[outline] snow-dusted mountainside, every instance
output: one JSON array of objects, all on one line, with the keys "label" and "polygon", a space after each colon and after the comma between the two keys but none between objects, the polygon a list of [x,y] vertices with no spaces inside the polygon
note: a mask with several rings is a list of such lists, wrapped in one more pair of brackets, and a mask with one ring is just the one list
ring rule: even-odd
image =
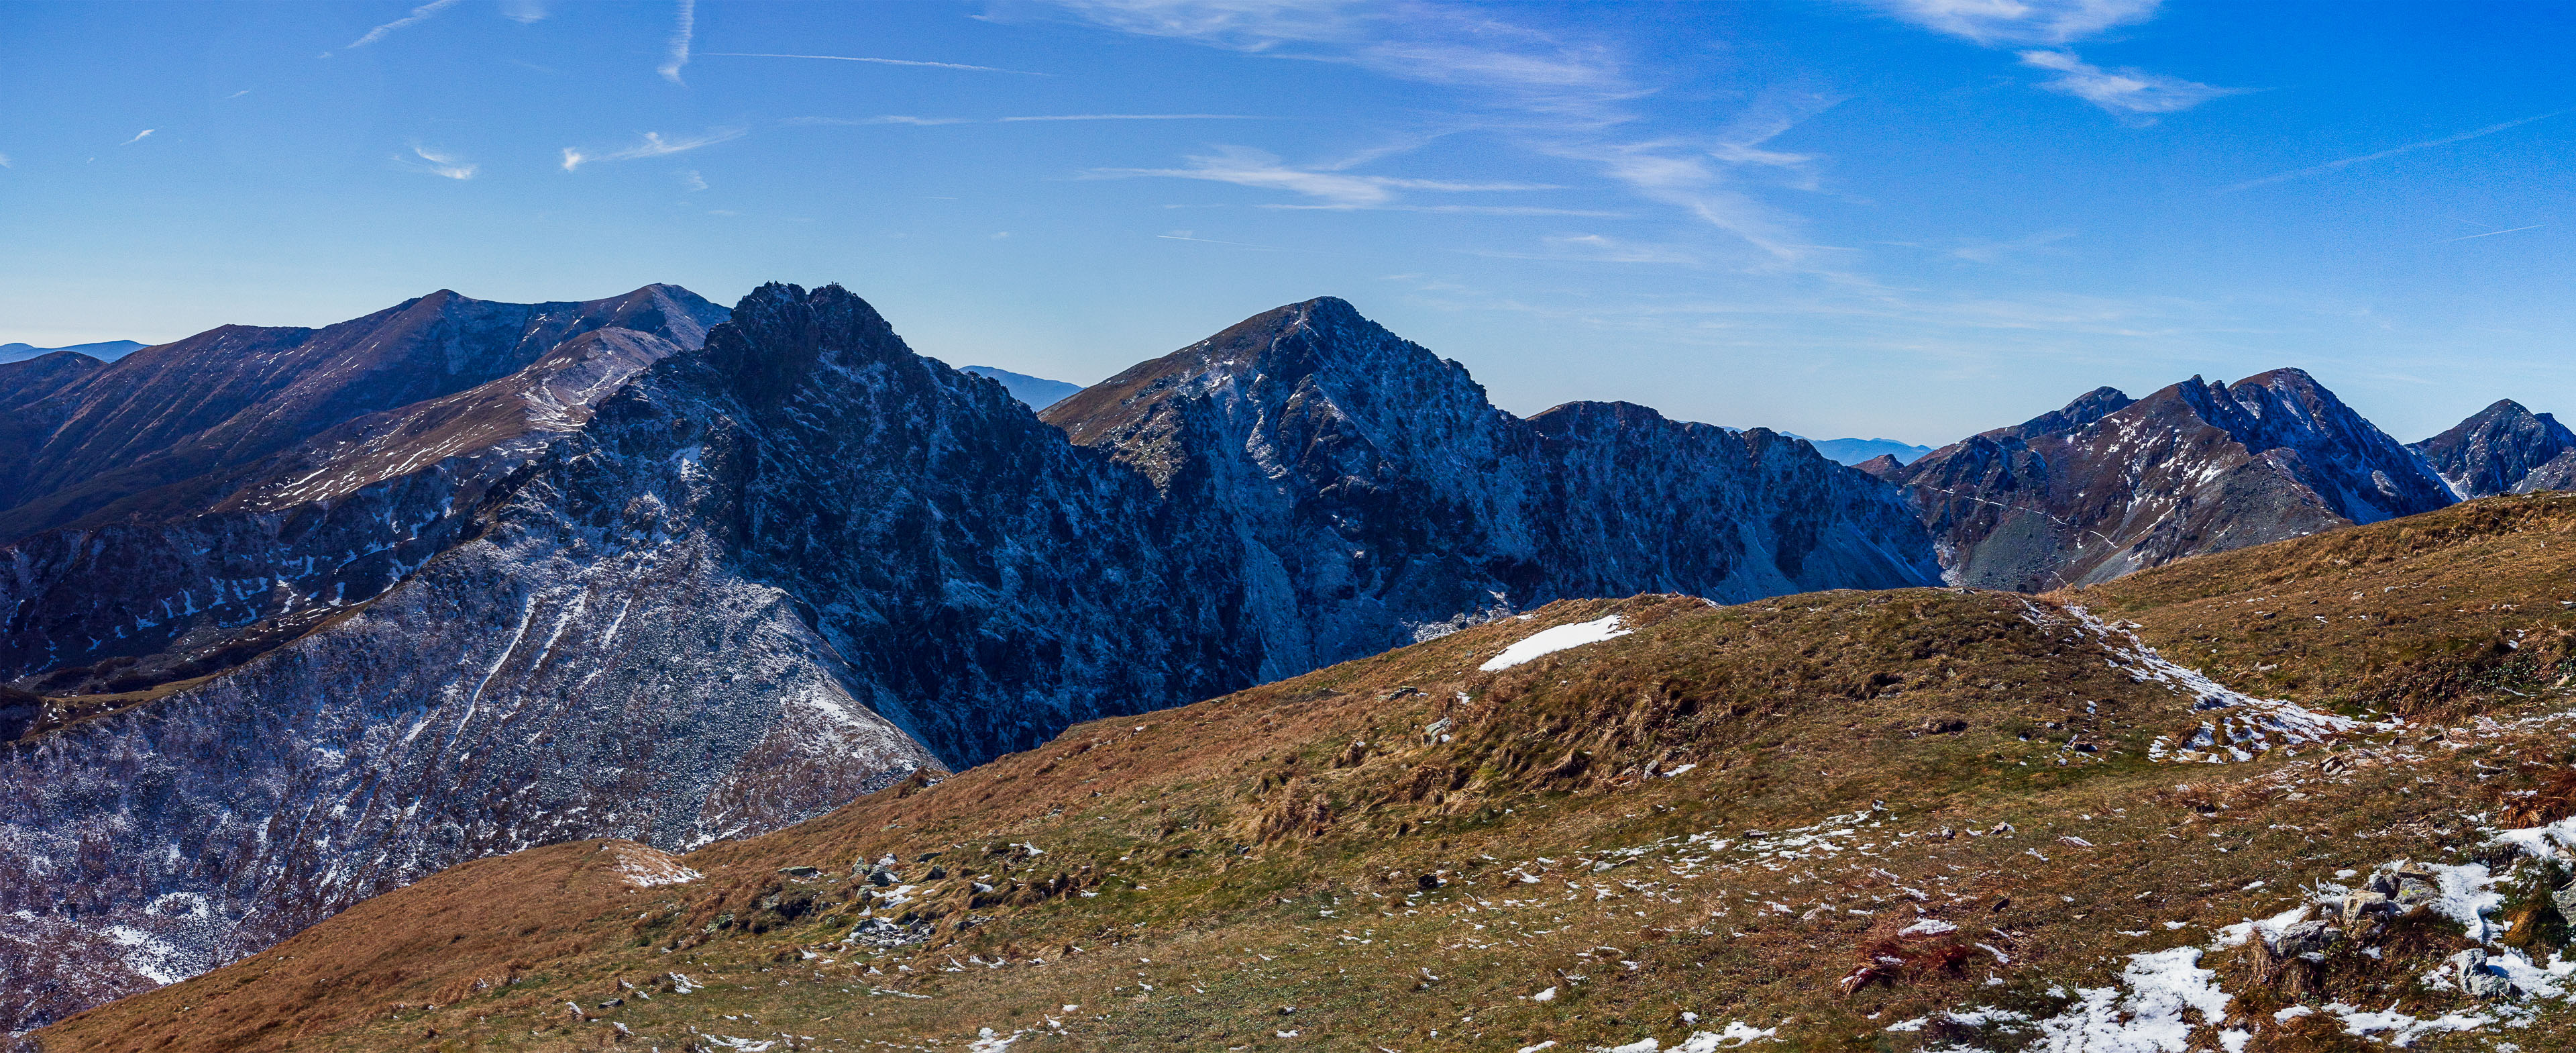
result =
[{"label": "snow-dusted mountainside", "polygon": [[[1,550],[10,678],[55,695],[7,722],[18,740],[0,760],[0,1002],[10,1029],[232,959],[369,894],[464,860],[549,841],[614,835],[674,849],[785,824],[927,767],[962,766],[1042,742],[1069,723],[1200,699],[1557,597],[1678,588],[1728,600],[1815,587],[1921,583],[1934,575],[1928,542],[1890,489],[1776,435],[1670,422],[1642,407],[1576,403],[1523,422],[1492,408],[1465,374],[1327,300],[1283,308],[1135,372],[1084,405],[1135,419],[1110,442],[1075,419],[1076,443],[993,384],[913,354],[870,307],[846,291],[768,285],[707,331],[660,312],[565,311],[604,323],[533,333],[535,311],[418,301],[374,319],[465,311],[502,339],[413,339],[440,322],[394,330],[439,361],[486,361],[461,381],[415,385],[420,398],[319,421],[321,397],[233,400],[188,436],[231,427],[246,405],[305,407],[291,440],[248,445],[177,492],[34,533]],[[258,377],[267,392],[367,387],[346,377],[353,360],[418,381],[419,354],[376,358],[391,336]],[[44,434],[22,449],[76,488],[162,455],[84,456],[110,436],[94,427],[67,453]],[[116,405],[97,381],[123,364],[92,369],[43,397],[59,433],[87,416],[157,422]],[[221,331],[129,359],[151,366],[173,348],[283,339]],[[183,403],[152,376],[128,376],[143,401]],[[304,344],[248,356],[254,374]]]},{"label": "snow-dusted mountainside", "polygon": [[646,365],[704,341],[705,327],[727,313],[683,290],[655,285],[621,297],[579,304],[501,305],[441,293],[325,330],[251,330],[229,326],[88,370],[15,407],[0,431],[0,467],[22,466],[5,519],[25,530],[2,550],[14,571],[0,586],[12,615],[0,640],[0,680],[58,696],[131,691],[228,667],[376,594],[460,538],[472,504]]},{"label": "snow-dusted mountainside", "polygon": [[68,352],[83,355],[103,361],[113,361],[148,345],[128,340],[114,340],[41,349],[25,343],[12,343],[0,344],[0,365],[32,359],[55,353]]},{"label": "snow-dusted mountainside", "polygon": [[2564,489],[2576,481],[2576,435],[2549,414],[2535,414],[2508,398],[2494,403],[2445,432],[2411,445],[2450,485],[2460,498],[2467,499],[2543,489]]},{"label": "snow-dusted mountainside", "polygon": [[1150,477],[1176,503],[1210,519],[1208,543],[1227,547],[1242,568],[1246,619],[1264,642],[1264,680],[1426,639],[1481,613],[1520,609],[1559,598],[1654,590],[1733,600],[1827,587],[1890,587],[1928,582],[1935,572],[1920,528],[1886,487],[1778,434],[1671,421],[1644,406],[1572,403],[1523,420],[1492,406],[1464,368],[1376,326],[1339,299],[1323,298],[1268,311],[1170,355],[1141,364],[1048,409],[1043,418]]},{"label": "snow-dusted mountainside", "polygon": [[1040,411],[1082,390],[1081,385],[1023,374],[990,366],[970,365],[959,368],[961,372],[990,379],[1000,384],[1014,397],[1034,410]]},{"label": "snow-dusted mountainside", "polygon": [[2226,550],[2439,508],[2455,501],[2449,487],[2425,460],[2385,435],[2301,370],[2282,368],[2227,385],[2192,379],[2133,402],[2112,388],[2097,389],[2060,410],[2013,427],[1981,433],[1887,474],[1904,487],[1939,545],[1947,578],[1959,584],[2031,591],[2101,581],[2188,555]]}]

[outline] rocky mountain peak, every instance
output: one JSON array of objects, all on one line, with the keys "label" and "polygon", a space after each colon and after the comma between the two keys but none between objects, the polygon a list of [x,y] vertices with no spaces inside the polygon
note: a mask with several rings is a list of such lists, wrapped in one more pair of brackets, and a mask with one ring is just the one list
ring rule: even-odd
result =
[{"label": "rocky mountain peak", "polygon": [[[1929,540],[1893,490],[1785,435],[1680,422],[1631,403],[1572,403],[1527,421],[1491,405],[1466,371],[1328,299],[1285,306],[1133,369],[1036,418],[996,385],[911,353],[875,309],[843,288],[768,284],[752,292],[692,351],[693,298],[662,287],[584,304],[501,305],[438,293],[339,327],[230,333],[152,355],[153,398],[229,389],[205,424],[302,414],[326,427],[250,433],[174,471],[185,493],[103,527],[43,530],[0,551],[0,608],[18,612],[0,640],[0,677],[57,697],[120,692],[117,713],[55,705],[5,720],[48,745],[0,756],[0,814],[45,817],[0,864],[0,1029],[253,950],[365,895],[455,862],[529,844],[615,835],[674,850],[778,826],[941,763],[960,767],[1038,745],[1072,723],[1207,697],[1510,615],[1558,598],[1669,590],[1724,601],[1813,589],[1912,586],[1935,581]],[[96,986],[27,1003],[8,954],[27,945],[100,979]],[[99,390],[73,410],[112,418],[150,400]],[[170,772],[151,796],[123,792],[138,762]],[[469,387],[449,362],[517,364]],[[153,913],[171,893],[204,904],[185,919]],[[140,462],[106,450],[87,463],[112,476]],[[130,928],[175,951],[138,951],[116,935]]]},{"label": "rocky mountain peak", "polygon": [[2021,439],[2073,431],[2129,406],[2135,401],[2115,387],[2099,387],[2076,398],[2060,409],[2047,412],[2013,427],[1999,430]]},{"label": "rocky mountain peak", "polygon": [[2496,402],[2442,433],[2411,445],[2463,499],[2539,489],[2563,489],[2576,475],[2576,435],[2549,414],[2536,414],[2511,399]]},{"label": "rocky mountain peak", "polygon": [[894,356],[911,357],[910,350],[869,303],[834,283],[809,291],[795,284],[773,283],[764,284],[740,301],[731,315],[731,324],[710,334],[706,346],[707,360],[717,369],[733,378],[737,392],[754,406],[770,406],[782,402],[808,382],[808,374],[827,361],[845,370]]},{"label": "rocky mountain peak", "polygon": [[2303,370],[2285,367],[2226,383],[2196,376],[2134,401],[2106,387],[2020,426],[1987,432],[1907,465],[1899,476],[1942,549],[1948,576],[1962,584],[2034,590],[2104,580],[2187,555],[2224,550],[2440,508],[2453,500],[2450,490],[2414,452],[2396,443]]}]

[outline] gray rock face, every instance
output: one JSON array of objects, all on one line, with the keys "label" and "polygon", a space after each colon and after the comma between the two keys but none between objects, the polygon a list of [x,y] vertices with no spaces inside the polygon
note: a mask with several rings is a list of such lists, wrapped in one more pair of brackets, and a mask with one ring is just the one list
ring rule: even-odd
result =
[{"label": "gray rock face", "polygon": [[2460,498],[2467,499],[2544,489],[2561,489],[2576,478],[2576,434],[2545,413],[2535,415],[2513,400],[2500,400],[2441,434],[2410,445],[2445,479]]},{"label": "gray rock face", "polygon": [[2440,508],[2455,501],[2447,484],[2414,452],[2390,439],[2302,371],[2285,368],[2229,384],[2190,380],[2134,402],[2106,387],[2022,425],[1979,434],[1893,472],[1934,536],[1948,579],[1957,584],[2032,591],[2097,582],[2189,555],[2227,550]]},{"label": "gray rock face", "polygon": [[1243,617],[1264,642],[1260,675],[1264,680],[1426,639],[1476,618],[1567,597],[1651,590],[1691,593],[1726,602],[1819,588],[1926,584],[1935,574],[1919,527],[1883,485],[1784,436],[1671,421],[1644,407],[1618,403],[1571,403],[1523,420],[1492,406],[1464,368],[1369,322],[1341,300],[1325,298],[1268,311],[1171,355],[1135,367],[1048,409],[1043,419],[1149,477],[1174,502],[1204,518],[1206,543],[1227,548],[1243,573]]},{"label": "gray rock face", "polygon": [[1923,584],[1935,573],[1923,533],[1891,489],[1781,436],[1672,422],[1638,406],[1575,403],[1525,421],[1494,409],[1464,372],[1326,300],[1282,308],[1072,400],[1088,409],[1040,420],[996,385],[913,354],[869,306],[843,290],[764,286],[706,334],[605,324],[560,338],[499,377],[328,424],[265,452],[177,514],[47,529],[6,549],[7,651],[21,683],[133,686],[126,694],[58,699],[0,759],[0,1003],[16,1028],[246,954],[360,898],[464,860],[551,841],[615,835],[672,850],[786,824],[913,773],[1034,746],[1072,722],[1204,698],[1563,596],[1686,590],[1728,601],[1809,588]]}]

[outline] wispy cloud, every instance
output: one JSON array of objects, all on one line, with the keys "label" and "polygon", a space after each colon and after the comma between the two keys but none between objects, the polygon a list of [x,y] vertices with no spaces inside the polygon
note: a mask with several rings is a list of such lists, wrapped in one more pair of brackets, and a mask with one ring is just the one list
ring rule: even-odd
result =
[{"label": "wispy cloud", "polygon": [[2071,52],[2034,50],[2019,53],[2024,65],[2054,71],[2060,75],[2040,85],[2044,88],[2081,98],[2116,116],[2137,120],[2152,120],[2145,115],[2179,112],[2215,98],[2242,93],[2244,89],[2222,88],[2134,69],[2106,70],[2083,61]]},{"label": "wispy cloud", "polygon": [[957,124],[985,123],[978,119],[966,118],[925,117],[905,115],[886,115],[868,118],[798,117],[783,120],[781,124],[803,126],[864,126],[887,125],[933,126]]},{"label": "wispy cloud", "polygon": [[501,0],[502,16],[527,25],[548,18],[550,13],[546,0]]},{"label": "wispy cloud", "polygon": [[1880,0],[1878,6],[1896,17],[1934,31],[1966,39],[1986,46],[2038,44],[2059,45],[2083,39],[2118,26],[2146,21],[2155,16],[2161,0]]},{"label": "wispy cloud", "polygon": [[395,156],[395,162],[406,169],[428,173],[459,181],[471,179],[477,171],[479,166],[450,153],[432,149],[414,142],[411,147],[413,157]]},{"label": "wispy cloud", "polygon": [[1625,116],[1604,112],[1604,105],[1638,96],[1606,49],[1553,36],[1504,21],[1481,7],[1432,3],[1373,4],[1344,0],[1291,0],[1285,3],[1236,0],[1058,0],[1059,6],[1090,22],[1128,33],[1178,39],[1255,54],[1353,64],[1402,79],[1468,87],[1495,94],[1502,105],[1616,122]]},{"label": "wispy cloud", "polygon": [[148,128],[139,132],[130,139],[118,144],[121,145],[130,145],[139,142],[153,134],[157,130]]},{"label": "wispy cloud", "polygon": [[1597,234],[1548,236],[1540,240],[1547,250],[1539,252],[1475,251],[1470,254],[1499,258],[1615,263],[1694,264],[1702,262],[1697,254],[1678,246],[1640,243]]},{"label": "wispy cloud", "polygon": [[2536,229],[2546,226],[2546,224],[2535,224],[2526,226],[2485,232],[2447,239],[2443,239],[2441,243],[2448,243],[2475,239]]},{"label": "wispy cloud", "polygon": [[[1059,7],[1096,24],[1129,33],[1184,40],[1261,56],[1347,64],[1397,79],[1460,89],[1458,98],[1474,112],[1454,122],[1502,135],[1538,153],[1584,164],[1639,197],[1669,206],[1753,245],[1774,263],[1803,266],[1813,247],[1801,244],[1798,219],[1761,203],[1742,184],[1757,170],[1762,181],[1812,189],[1811,155],[1765,147],[1770,139],[1839,101],[1820,92],[1770,93],[1779,104],[1722,135],[1657,136],[1639,132],[1644,119],[1632,103],[1655,92],[1630,75],[1619,55],[1607,46],[1511,23],[1492,7],[1435,2],[1375,4],[1329,0],[1264,4],[1237,0],[1057,0]],[[1384,207],[1384,190],[1316,177],[1195,159],[1192,170],[1142,170],[1341,196],[1331,207]]]},{"label": "wispy cloud", "polygon": [[1093,114],[1006,116],[993,119],[996,123],[1068,121],[1155,121],[1188,120],[1265,120],[1274,118],[1251,115],[1191,113],[1187,114]]},{"label": "wispy cloud", "polygon": [[2078,232],[2070,229],[2058,229],[2038,233],[2008,241],[1972,241],[1950,250],[1948,255],[1954,258],[1979,263],[1996,263],[2017,255],[2045,250],[2058,242],[2074,238]]},{"label": "wispy cloud", "polygon": [[9,157],[4,153],[0,153],[0,168],[13,168],[14,166]]},{"label": "wispy cloud", "polygon": [[691,169],[678,172],[680,182],[685,189],[691,192],[703,191],[709,189],[709,185],[699,171]]},{"label": "wispy cloud", "polygon": [[1348,208],[1382,206],[1393,202],[1399,189],[1444,192],[1520,191],[1561,189],[1551,185],[1508,182],[1466,182],[1355,175],[1337,171],[1289,166],[1267,151],[1238,146],[1218,146],[1212,154],[1187,157],[1190,167],[1177,169],[1097,169],[1086,174],[1098,178],[1161,177],[1203,180],[1260,188],[1283,190],[1323,200],[1325,207]]},{"label": "wispy cloud", "polygon": [[2136,126],[2154,123],[2152,115],[2182,111],[2213,99],[2243,92],[2130,68],[2108,70],[2085,62],[2064,46],[2124,25],[2146,22],[2156,16],[2162,0],[1871,0],[1889,14],[1922,27],[1989,47],[2046,45],[2017,54],[2023,64],[2057,73],[2039,87],[2080,98]]},{"label": "wispy cloud", "polygon": [[354,48],[370,45],[397,31],[423,22],[445,9],[457,4],[461,0],[433,0],[415,8],[405,17],[375,27],[345,47]]},{"label": "wispy cloud", "polygon": [[2355,165],[2421,150],[2471,140],[2562,115],[2576,110],[2563,109],[2491,125],[2442,137],[2408,144],[2367,154],[2326,162],[2321,164],[2238,183],[2222,188],[2220,193],[2234,192],[2331,172]]},{"label": "wispy cloud", "polygon": [[642,143],[627,148],[595,154],[571,147],[563,148],[561,166],[564,171],[573,172],[581,165],[596,162],[614,162],[682,153],[739,138],[748,133],[746,128],[739,127],[714,128],[699,136],[672,138],[657,132],[644,133]]},{"label": "wispy cloud", "polygon": [[1050,74],[954,63],[869,57],[829,55],[766,53],[705,53],[709,57],[746,57],[823,60],[914,67],[921,67],[1034,76],[1054,76]]},{"label": "wispy cloud", "polygon": [[694,33],[694,16],[695,0],[678,0],[675,27],[669,40],[666,61],[656,69],[660,75],[674,84],[685,85],[680,72],[688,64]]},{"label": "wispy cloud", "polygon": [[1270,203],[1254,206],[1261,209],[1303,211],[1391,211],[1429,213],[1525,216],[1554,216],[1600,218],[1626,218],[1626,214],[1612,211],[1558,208],[1538,206],[1424,205],[1414,204],[1387,204],[1367,205]]},{"label": "wispy cloud", "polygon": [[225,97],[225,100],[236,99],[252,93],[252,89],[244,89],[235,92]]},{"label": "wispy cloud", "polygon": [[1026,115],[991,118],[927,117],[904,115],[888,115],[866,118],[801,117],[785,119],[782,123],[793,125],[867,126],[892,124],[927,126],[986,123],[1041,122],[1223,120],[1271,120],[1276,118],[1253,115],[1221,114],[1079,114],[1075,115]]},{"label": "wispy cloud", "polygon": [[1287,251],[1279,247],[1196,237],[1193,230],[1177,230],[1154,236],[1160,239],[1222,245],[1249,249],[1259,251]]}]

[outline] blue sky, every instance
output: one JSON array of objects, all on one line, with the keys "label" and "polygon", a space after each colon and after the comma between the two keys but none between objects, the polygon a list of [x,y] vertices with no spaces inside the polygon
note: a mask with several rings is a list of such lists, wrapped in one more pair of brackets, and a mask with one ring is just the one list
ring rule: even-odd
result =
[{"label": "blue sky", "polygon": [[2424,437],[2498,397],[2576,412],[2571,285],[2576,8],[2543,4],[2156,3],[2151,0],[1868,0],[1608,5],[1092,0],[866,4],[493,1],[209,3],[0,4],[0,343],[170,339],[223,323],[324,325],[442,287],[493,300],[582,299],[670,280],[727,303],[761,281],[840,282],[874,302],[922,353],[1088,383],[1271,306],[1328,293],[1474,371],[1503,406],[1526,414],[1569,399],[1630,399],[1691,420],[1936,443],[2036,414],[2100,383],[2143,393],[2195,373],[2226,380],[2282,365],[2305,366],[2404,441]]}]

